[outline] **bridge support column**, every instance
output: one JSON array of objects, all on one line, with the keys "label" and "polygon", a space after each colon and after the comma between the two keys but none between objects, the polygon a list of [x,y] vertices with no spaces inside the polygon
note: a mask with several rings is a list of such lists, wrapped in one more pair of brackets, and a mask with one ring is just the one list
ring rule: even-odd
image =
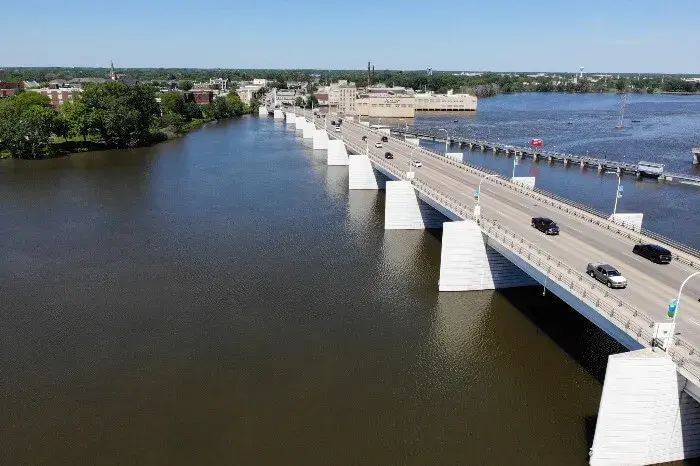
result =
[{"label": "bridge support column", "polygon": [[582,161],[580,161],[580,167],[583,168],[585,167],[585,163],[582,159]]},{"label": "bridge support column", "polygon": [[266,116],[268,115],[268,111],[266,107],[264,106],[260,106],[258,111],[258,115],[261,116]]},{"label": "bridge support column", "polygon": [[695,165],[700,164],[700,148],[695,148],[691,151],[693,151],[693,164]]},{"label": "bridge support column", "polygon": [[292,125],[296,123],[296,115],[293,113],[286,112],[285,121],[288,126]]},{"label": "bridge support column", "polygon": [[598,168],[597,166],[598,172],[602,172],[603,170],[603,166],[602,164],[598,164]]},{"label": "bridge support column", "polygon": [[312,123],[308,122],[305,121],[302,127],[302,137],[305,139],[309,139],[313,138],[314,130],[315,132],[315,127]]},{"label": "bridge support column", "polygon": [[282,110],[275,109],[274,112],[274,119],[282,119],[284,118],[284,114],[282,111]]},{"label": "bridge support column", "polygon": [[658,349],[654,351],[648,348],[631,352],[609,355],[608,362],[591,453],[590,464],[596,466],[631,464],[652,464],[670,462],[700,456],[700,404],[683,390],[687,380],[677,372],[677,366],[666,353]]},{"label": "bridge support column", "polygon": [[389,230],[424,229],[441,229],[446,219],[442,214],[420,199],[411,182],[403,181],[386,181],[385,229]]},{"label": "bridge support column", "polygon": [[328,145],[329,141],[328,135],[325,130],[321,129],[313,129],[313,149],[328,149]]},{"label": "bridge support column", "polygon": [[463,162],[464,160],[464,156],[462,152],[448,152],[444,154],[446,155],[445,156],[453,160],[455,160],[459,162]]},{"label": "bridge support column", "polygon": [[495,156],[498,152],[498,149],[495,147],[494,148],[493,146],[492,151]]},{"label": "bridge support column", "polygon": [[386,179],[381,174],[374,170],[368,156],[361,154],[357,155],[353,154],[349,156],[349,189],[367,189],[376,190],[385,188]]},{"label": "bridge support column", "polygon": [[295,119],[295,126],[296,130],[302,130],[306,121],[304,117],[300,116],[296,116]]},{"label": "bridge support column", "polygon": [[327,165],[336,165],[347,166],[349,163],[349,159],[345,145],[343,141],[339,140],[329,140],[328,144]]},{"label": "bridge support column", "polygon": [[467,291],[493,289],[533,285],[537,282],[503,256],[486,244],[485,239],[478,224],[472,220],[465,221],[444,222],[443,229],[439,286],[439,291]]}]

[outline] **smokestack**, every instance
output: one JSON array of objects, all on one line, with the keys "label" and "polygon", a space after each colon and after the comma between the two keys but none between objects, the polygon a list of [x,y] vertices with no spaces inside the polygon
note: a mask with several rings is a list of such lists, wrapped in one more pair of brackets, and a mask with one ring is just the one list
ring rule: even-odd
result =
[{"label": "smokestack", "polygon": [[375,80],[375,68],[373,64],[372,69],[372,84]]},{"label": "smokestack", "polygon": [[370,66],[371,64],[368,60],[367,71],[367,85],[369,88],[370,84],[370,78],[371,80],[370,71]]}]

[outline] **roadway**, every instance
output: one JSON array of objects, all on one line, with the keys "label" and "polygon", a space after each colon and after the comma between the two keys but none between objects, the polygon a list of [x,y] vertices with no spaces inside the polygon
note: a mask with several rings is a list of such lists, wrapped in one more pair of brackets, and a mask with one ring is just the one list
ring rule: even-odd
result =
[{"label": "roadway", "polygon": [[[606,262],[615,267],[628,279],[627,289],[609,290],[612,295],[621,297],[630,305],[657,322],[667,321],[666,313],[669,300],[676,297],[680,285],[685,278],[696,270],[675,261],[667,265],[656,264],[632,253],[633,242],[584,220],[521,195],[486,179],[481,185],[481,215],[497,221],[515,233],[550,253],[557,259],[575,269],[585,273],[587,264],[594,261]],[[394,156],[393,164],[405,171],[410,158],[422,161],[423,167],[414,169],[416,178],[445,193],[462,204],[474,205],[473,193],[482,177],[464,171],[433,157],[427,156],[416,150],[411,156],[410,149],[392,137],[378,150],[374,145],[382,136],[361,125],[348,122],[342,125],[342,138],[358,147],[366,147],[362,137],[367,135],[370,153],[382,158],[389,150]],[[686,284],[678,314],[676,331],[688,342],[700,349],[700,275]],[[561,229],[560,236],[548,236],[531,227],[531,218],[539,216],[550,217],[558,223]]]}]

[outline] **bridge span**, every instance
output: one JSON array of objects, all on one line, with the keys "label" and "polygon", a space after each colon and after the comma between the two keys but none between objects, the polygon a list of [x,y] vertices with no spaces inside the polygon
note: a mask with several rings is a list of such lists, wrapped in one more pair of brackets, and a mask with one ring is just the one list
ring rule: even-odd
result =
[{"label": "bridge span", "polygon": [[[678,244],[672,244],[594,214],[560,198],[537,192],[530,184],[503,177],[345,119],[339,133],[327,126],[323,118],[301,110],[299,114],[286,113],[287,124],[301,130],[302,137],[312,139],[314,148],[328,150],[328,164],[349,165],[349,189],[386,189],[385,229],[443,228],[439,289],[448,292],[535,285],[552,292],[630,350],[627,354],[610,355],[591,454],[591,464],[650,464],[700,456],[700,353],[700,275],[683,289],[675,330],[665,334],[657,323],[668,324],[667,311],[669,300],[677,295],[679,285],[691,274],[700,271],[700,253]],[[610,290],[584,273],[588,262],[603,261],[617,267],[628,280],[627,289]],[[631,253],[634,243],[660,243],[673,252],[674,261],[668,265],[657,265]],[[549,237],[530,227],[531,217],[551,217],[562,227],[559,237]],[[380,149],[373,146],[384,136],[388,136]],[[481,193],[476,207],[475,189]],[[388,151],[394,158],[385,158]]]}]

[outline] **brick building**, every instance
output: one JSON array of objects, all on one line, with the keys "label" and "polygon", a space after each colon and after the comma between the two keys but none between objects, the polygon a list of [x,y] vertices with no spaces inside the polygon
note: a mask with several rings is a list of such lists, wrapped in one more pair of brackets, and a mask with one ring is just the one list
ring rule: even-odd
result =
[{"label": "brick building", "polygon": [[0,82],[0,98],[7,97],[11,96],[15,94],[20,90],[24,88],[23,82]]},{"label": "brick building", "polygon": [[198,104],[208,104],[212,102],[214,98],[214,91],[205,89],[194,89],[184,93],[184,97],[186,101],[192,101]]},{"label": "brick building", "polygon": [[75,93],[79,93],[82,89],[75,87],[69,88],[60,88],[56,89],[48,88],[36,89],[32,89],[32,91],[41,93],[50,97],[53,108],[57,108],[64,103],[72,99]]}]

